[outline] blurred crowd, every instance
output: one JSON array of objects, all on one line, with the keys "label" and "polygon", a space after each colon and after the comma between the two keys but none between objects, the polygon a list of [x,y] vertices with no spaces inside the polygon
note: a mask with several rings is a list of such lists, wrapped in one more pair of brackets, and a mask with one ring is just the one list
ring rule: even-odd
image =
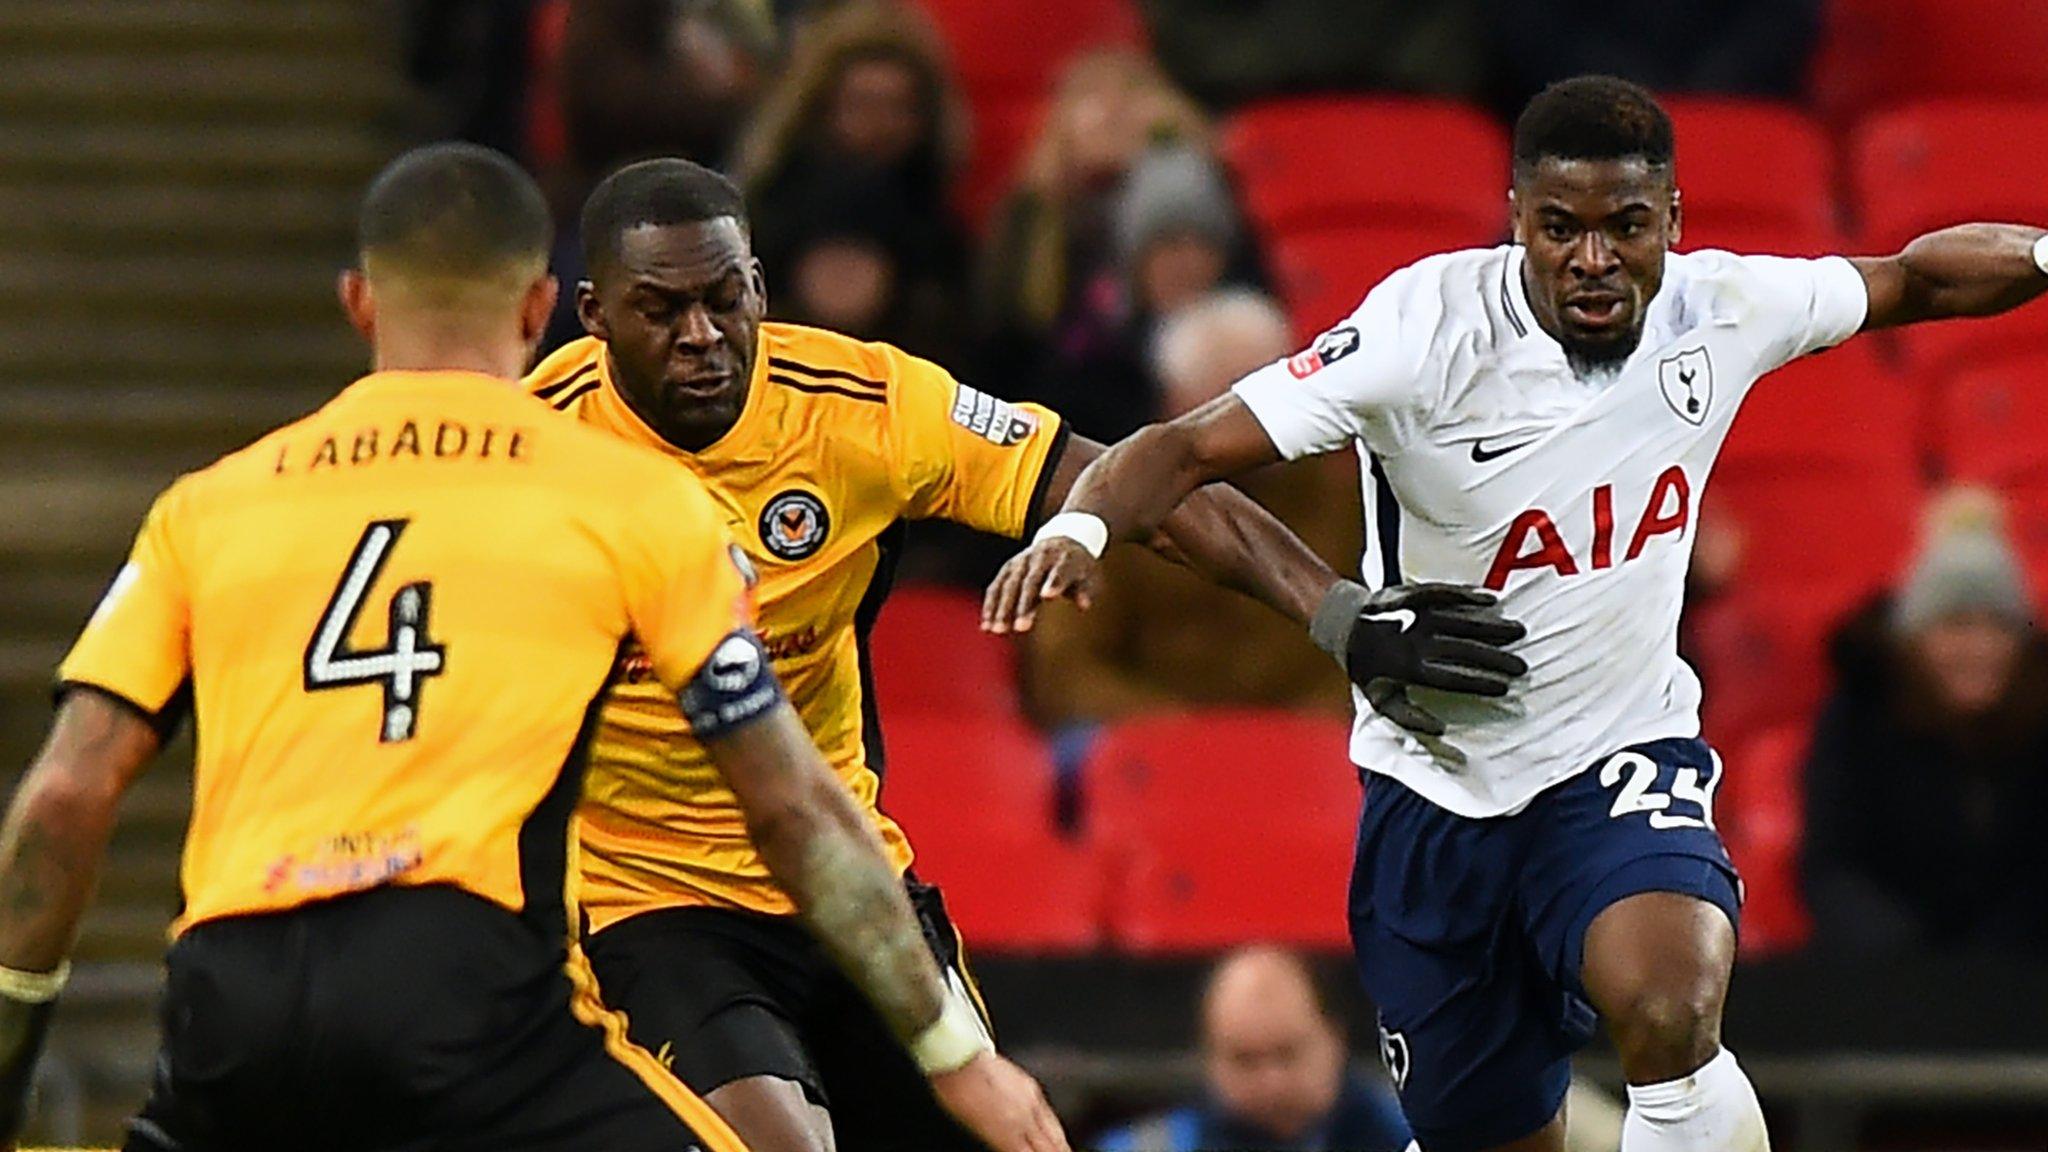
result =
[{"label": "blurred crowd", "polygon": [[[1616,72],[1665,91],[1792,97],[1802,91],[1821,24],[1820,0],[1645,0],[1623,8],[1547,0],[1143,0],[1142,49],[1122,43],[1073,53],[1016,118],[973,123],[950,51],[925,5],[897,0],[441,0],[411,4],[406,30],[423,134],[468,137],[512,152],[545,176],[561,223],[557,270],[566,282],[580,276],[575,210],[593,181],[620,163],[653,154],[683,155],[727,170],[747,192],[773,316],[896,343],[1005,398],[1045,402],[1086,435],[1109,442],[1217,396],[1241,373],[1288,354],[1304,333],[1270,296],[1266,257],[1216,150],[1219,115],[1263,96],[1349,89],[1453,95],[1506,113],[1547,81],[1587,70]],[[1937,499],[1911,570],[1891,593],[1844,621],[1832,647],[1834,686],[1803,758],[1805,828],[1795,857],[1816,947],[1867,956],[1910,947],[2048,950],[2048,836],[2048,655],[1997,499],[1966,490]],[[1108,594],[1088,619],[1050,612],[1020,657],[1027,712],[1073,754],[1099,725],[1159,707],[1230,704],[1342,713],[1350,704],[1339,671],[1286,622],[1140,552],[1112,558]],[[1342,571],[1355,566],[1360,540],[1355,460],[1332,458],[1279,466],[1243,485]],[[935,528],[917,537],[903,575],[975,589],[1012,546]],[[1743,577],[1744,530],[1709,510],[1696,542],[1695,598],[1707,606]],[[975,153],[1009,139],[1015,158],[990,186],[970,182]],[[565,309],[550,339],[581,335]]]}]

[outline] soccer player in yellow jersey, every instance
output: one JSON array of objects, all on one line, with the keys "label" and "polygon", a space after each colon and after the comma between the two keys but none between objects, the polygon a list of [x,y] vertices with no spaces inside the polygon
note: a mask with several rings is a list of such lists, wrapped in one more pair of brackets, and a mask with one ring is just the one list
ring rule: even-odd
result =
[{"label": "soccer player in yellow jersey", "polygon": [[[740,195],[723,177],[683,160],[653,160],[620,170],[595,190],[584,210],[583,237],[592,280],[579,290],[579,309],[591,337],[565,346],[528,377],[532,393],[588,426],[679,459],[702,477],[758,572],[762,636],[805,724],[880,834],[897,871],[907,871],[913,856],[904,832],[877,807],[883,756],[862,647],[886,592],[902,521],[933,517],[1016,538],[1058,501],[1099,447],[1072,435],[1054,412],[1000,401],[897,349],[811,328],[766,322],[763,271],[751,253]],[[623,678],[600,716],[582,825],[588,950],[605,988],[627,1013],[635,1039],[659,1052],[761,1152],[839,1149],[934,1152],[974,1146],[941,1112],[882,1026],[790,917],[792,898],[768,869],[696,731],[651,677],[643,654],[626,652]],[[1274,578],[1244,586],[1303,621],[1336,576],[1256,505],[1225,489],[1169,525],[1164,547],[1225,581],[1258,571],[1264,551]],[[909,882],[935,954],[964,1002],[973,991],[936,890]]]},{"label": "soccer player in yellow jersey", "polygon": [[545,267],[550,225],[538,188],[507,158],[480,148],[445,144],[403,156],[374,181],[362,206],[360,267],[342,278],[346,312],[373,343],[375,370],[318,411],[175,483],[152,507],[131,555],[61,670],[60,705],[49,740],[15,797],[0,842],[0,1143],[17,1139],[31,1072],[121,794],[189,705],[199,732],[194,805],[182,867],[184,908],[173,929],[157,1082],[126,1143],[134,1152],[368,1152],[381,1149],[743,1152],[727,1124],[625,1036],[571,945],[576,913],[573,823],[596,705],[629,635],[664,694],[676,692],[775,875],[962,1120],[1004,1152],[1064,1152],[1064,1139],[1032,1080],[993,1054],[972,1016],[953,1008],[881,844],[803,732],[754,633],[745,564],[700,482],[668,460],[559,418],[516,387],[556,293]]}]

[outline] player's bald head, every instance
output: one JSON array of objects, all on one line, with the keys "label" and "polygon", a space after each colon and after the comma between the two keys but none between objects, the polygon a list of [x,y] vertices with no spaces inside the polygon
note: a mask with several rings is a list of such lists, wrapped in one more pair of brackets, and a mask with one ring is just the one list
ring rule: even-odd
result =
[{"label": "player's bald head", "polygon": [[627,165],[604,179],[586,201],[580,220],[586,265],[594,277],[617,263],[624,235],[638,228],[700,224],[730,218],[744,235],[747,223],[744,198],[737,186],[718,172],[682,158],[658,158]]},{"label": "player's bald head", "polygon": [[394,160],[374,178],[362,201],[358,227],[358,249],[362,270],[380,293],[422,308],[463,311],[503,306],[515,301],[545,272],[553,229],[546,202],[534,180],[515,162],[497,151],[471,144],[441,143],[413,149]]}]

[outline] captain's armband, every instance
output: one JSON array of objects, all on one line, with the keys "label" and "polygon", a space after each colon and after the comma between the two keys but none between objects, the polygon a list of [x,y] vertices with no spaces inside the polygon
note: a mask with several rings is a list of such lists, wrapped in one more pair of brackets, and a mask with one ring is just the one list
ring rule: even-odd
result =
[{"label": "captain's armband", "polygon": [[785,698],[765,648],[751,629],[741,628],[730,632],[717,646],[679,696],[681,710],[699,739],[713,738],[742,727],[776,708]]}]

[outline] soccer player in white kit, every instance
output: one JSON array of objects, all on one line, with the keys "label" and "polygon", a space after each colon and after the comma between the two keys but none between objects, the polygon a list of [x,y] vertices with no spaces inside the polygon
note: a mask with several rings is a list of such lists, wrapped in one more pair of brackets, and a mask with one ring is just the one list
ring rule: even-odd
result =
[{"label": "soccer player in white kit", "polygon": [[[1711,818],[1720,762],[1699,738],[1699,682],[1675,648],[1695,519],[1713,461],[1746,394],[1764,373],[1869,329],[2008,310],[2048,290],[2048,242],[2041,228],[1976,224],[1926,234],[1892,257],[1801,259],[1674,251],[1681,224],[1670,121],[1645,90],[1613,78],[1581,77],[1556,84],[1532,100],[1515,127],[1511,246],[1434,255],[1391,275],[1306,351],[1250,374],[1227,395],[1175,421],[1141,430],[1094,463],[1032,545],[997,577],[986,614],[993,629],[1026,628],[1040,599],[1089,596],[1105,541],[1143,539],[1188,491],[1274,462],[1356,446],[1366,475],[1364,584],[1337,583],[1311,628],[1360,683],[1350,755],[1369,774],[1349,911],[1362,978],[1381,1014],[1381,1047],[1424,1152],[1562,1150],[1569,1057],[1604,1017],[1630,1086],[1623,1152],[1763,1152],[1769,1142],[1753,1087],[1719,1039],[1741,891]],[[1503,648],[1520,660],[1501,683],[1445,693],[1400,672],[1446,645],[1444,619],[1491,611],[1527,629]]]}]

